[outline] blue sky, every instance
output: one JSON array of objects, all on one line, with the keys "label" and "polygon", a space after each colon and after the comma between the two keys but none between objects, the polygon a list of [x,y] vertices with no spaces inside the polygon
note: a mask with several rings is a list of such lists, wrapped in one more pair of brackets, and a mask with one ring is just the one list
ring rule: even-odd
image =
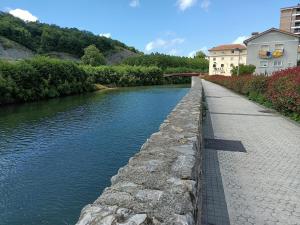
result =
[{"label": "blue sky", "polygon": [[200,49],[204,50],[220,44],[230,43],[234,42],[237,38],[248,36],[254,31],[262,31],[272,27],[279,27],[280,8],[295,5],[300,1],[292,0],[253,0],[249,1],[245,0],[0,0],[0,9],[4,11],[10,11],[29,19],[34,19],[33,15],[42,22],[55,24],[65,27],[74,27],[90,31],[96,34],[105,34],[147,53],[154,52],[161,52],[171,54],[187,56]]}]

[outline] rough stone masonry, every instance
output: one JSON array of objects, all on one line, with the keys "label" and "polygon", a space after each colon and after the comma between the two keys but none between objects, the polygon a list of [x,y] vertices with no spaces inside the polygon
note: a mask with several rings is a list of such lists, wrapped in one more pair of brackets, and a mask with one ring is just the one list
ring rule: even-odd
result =
[{"label": "rough stone masonry", "polygon": [[193,77],[192,87],[188,94],[182,99],[160,127],[159,132],[153,134],[142,147],[139,153],[130,159],[127,165],[119,169],[118,174],[111,178],[111,187],[106,188],[100,197],[92,204],[86,206],[82,211],[77,225],[133,225],[160,224],[167,225],[172,224],[181,225],[188,225],[201,224],[201,209],[202,201],[201,197],[202,181],[201,161],[202,157],[202,110],[201,106],[202,96],[202,87],[201,80],[197,77]]}]

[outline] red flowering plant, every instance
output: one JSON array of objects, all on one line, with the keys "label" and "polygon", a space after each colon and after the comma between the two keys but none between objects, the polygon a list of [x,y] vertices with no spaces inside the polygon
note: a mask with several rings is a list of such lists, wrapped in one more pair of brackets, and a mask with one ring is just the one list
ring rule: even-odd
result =
[{"label": "red flowering plant", "polygon": [[283,113],[293,117],[295,119],[300,121],[300,67],[296,67],[276,72],[269,77],[261,75],[261,76],[248,75],[231,77],[218,75],[203,77],[207,80],[216,83],[233,90],[234,91],[246,95],[251,99],[267,106],[270,106]]},{"label": "red flowering plant", "polygon": [[295,113],[300,114],[300,67],[296,67],[276,72],[268,79],[268,83],[266,95],[267,97],[272,103],[276,109],[285,113]]}]

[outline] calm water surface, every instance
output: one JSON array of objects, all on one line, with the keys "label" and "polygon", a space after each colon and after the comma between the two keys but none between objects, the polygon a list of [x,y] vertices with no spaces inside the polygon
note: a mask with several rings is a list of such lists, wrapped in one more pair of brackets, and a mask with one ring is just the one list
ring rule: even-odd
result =
[{"label": "calm water surface", "polygon": [[83,206],[94,201],[101,193],[105,187],[110,185],[110,177],[114,175],[120,167],[126,164],[129,158],[137,152],[140,147],[151,134],[158,130],[160,124],[180,100],[188,91],[188,87],[166,87],[130,88],[100,93],[96,93],[16,106],[0,108],[0,225],[57,225],[74,224],[77,220]]}]

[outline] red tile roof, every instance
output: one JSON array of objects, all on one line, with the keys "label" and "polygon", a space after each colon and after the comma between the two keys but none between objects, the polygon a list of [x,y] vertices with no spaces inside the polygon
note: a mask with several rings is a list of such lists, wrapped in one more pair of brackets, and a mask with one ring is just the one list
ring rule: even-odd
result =
[{"label": "red tile roof", "polygon": [[225,45],[222,45],[215,47],[212,48],[207,51],[219,51],[230,50],[241,49],[239,50],[244,50],[247,48],[243,45],[239,44],[229,44]]}]

